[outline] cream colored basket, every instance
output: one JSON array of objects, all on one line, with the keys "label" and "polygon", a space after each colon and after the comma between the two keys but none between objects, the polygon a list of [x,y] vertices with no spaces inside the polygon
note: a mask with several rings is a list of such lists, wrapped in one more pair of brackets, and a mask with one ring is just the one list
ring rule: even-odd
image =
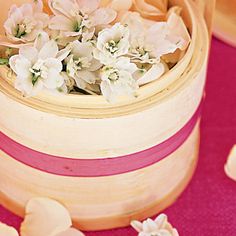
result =
[{"label": "cream colored basket", "polygon": [[[169,0],[169,6],[178,5],[183,8],[183,17],[190,31],[192,40],[184,58],[171,70],[160,79],[144,86],[139,89],[137,98],[131,99],[124,99],[115,104],[108,104],[102,96],[68,95],[56,96],[44,93],[34,98],[24,98],[12,85],[7,67],[0,67],[0,130],[3,136],[15,143],[31,150],[54,157],[62,157],[66,161],[85,161],[86,165],[100,160],[102,164],[97,166],[95,172],[104,173],[87,176],[65,176],[34,168],[35,157],[31,156],[32,164],[24,164],[8,153],[10,143],[3,145],[0,154],[0,202],[6,207],[17,214],[22,216],[24,212],[24,206],[30,198],[37,196],[49,197],[58,200],[68,208],[73,218],[75,225],[85,230],[96,230],[127,226],[132,219],[143,219],[159,212],[174,202],[187,185],[194,171],[197,162],[199,146],[199,116],[195,116],[203,97],[206,75],[209,46],[209,35],[202,12],[203,9],[210,30],[211,14],[213,9],[214,1],[201,1],[179,0]],[[112,161],[129,160],[130,156],[134,158],[143,152],[143,160],[147,161],[151,158],[156,158],[155,147],[162,145],[164,141],[169,140],[187,126],[194,115],[196,120],[190,132],[181,145],[163,159],[138,169],[122,171],[118,165],[111,170],[109,165]],[[3,14],[0,19],[0,26],[4,23],[8,8],[13,2],[0,0]],[[58,165],[54,162],[47,165]],[[109,163],[103,166],[105,160]],[[112,174],[106,174],[109,170]],[[88,170],[90,166],[85,166]]]}]

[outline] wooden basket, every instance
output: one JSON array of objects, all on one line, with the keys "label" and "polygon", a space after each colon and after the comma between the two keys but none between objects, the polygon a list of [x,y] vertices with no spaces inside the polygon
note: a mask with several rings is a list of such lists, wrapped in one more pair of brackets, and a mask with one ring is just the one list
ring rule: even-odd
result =
[{"label": "wooden basket", "polygon": [[214,32],[215,36],[227,43],[235,47],[236,47],[236,0],[217,0],[216,3],[216,10],[214,20]]},{"label": "wooden basket", "polygon": [[[180,5],[183,9],[183,17],[191,33],[192,41],[183,59],[170,71],[159,80],[146,85],[139,89],[138,98],[121,100],[116,104],[108,104],[102,96],[66,95],[60,97],[44,93],[34,98],[23,98],[19,92],[15,90],[9,77],[9,70],[5,67],[0,67],[0,133],[0,202],[6,207],[19,215],[24,216],[24,206],[30,198],[37,196],[49,197],[58,200],[68,208],[73,218],[75,225],[84,230],[96,230],[127,226],[133,218],[141,220],[159,212],[174,202],[187,185],[194,171],[197,162],[199,146],[199,133],[200,107],[204,91],[209,45],[209,36],[203,16],[197,8],[197,4],[209,13],[209,6],[213,6],[214,1],[207,0],[205,6],[201,0],[195,4],[189,0],[169,0],[170,5]],[[6,9],[0,19],[0,26],[5,18]],[[206,14],[208,25],[210,30],[210,14]],[[9,0],[3,7],[10,5]]]}]

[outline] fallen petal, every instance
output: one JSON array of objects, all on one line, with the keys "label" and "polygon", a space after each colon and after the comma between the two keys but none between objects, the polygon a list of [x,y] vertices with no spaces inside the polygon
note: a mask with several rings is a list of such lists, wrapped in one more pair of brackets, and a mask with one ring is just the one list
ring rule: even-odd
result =
[{"label": "fallen petal", "polygon": [[135,220],[131,222],[131,226],[138,232],[141,232],[143,229],[143,224],[141,222],[137,221],[136,222]]},{"label": "fallen petal", "polygon": [[67,210],[58,202],[51,199],[45,198],[32,198],[28,203],[26,207],[26,215],[24,220],[21,226],[20,233],[21,231],[21,236],[54,236],[70,228],[72,224],[70,216]]},{"label": "fallen petal", "polygon": [[3,236],[19,236],[16,230],[12,227],[5,225],[7,224],[0,223],[0,235]]},{"label": "fallen petal", "polygon": [[228,157],[228,159],[224,169],[225,169],[225,172],[228,177],[236,181],[236,146],[235,144],[233,148],[232,148]]}]

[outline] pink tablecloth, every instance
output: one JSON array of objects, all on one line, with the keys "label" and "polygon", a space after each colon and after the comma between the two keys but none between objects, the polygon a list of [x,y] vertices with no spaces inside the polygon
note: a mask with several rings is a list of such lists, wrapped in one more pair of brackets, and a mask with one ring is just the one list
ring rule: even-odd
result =
[{"label": "pink tablecloth", "polygon": [[[199,165],[196,173],[189,187],[178,201],[171,207],[164,212],[168,214],[170,220],[179,231],[181,236],[236,236],[236,182],[232,181],[225,176],[223,168],[229,151],[233,144],[236,143],[236,50],[214,39],[212,47],[207,86],[207,97],[204,109],[202,124],[202,139]],[[134,230],[129,228],[110,231],[87,233],[88,236],[132,236],[137,234]],[[0,207],[0,220],[17,228],[22,220]]]}]

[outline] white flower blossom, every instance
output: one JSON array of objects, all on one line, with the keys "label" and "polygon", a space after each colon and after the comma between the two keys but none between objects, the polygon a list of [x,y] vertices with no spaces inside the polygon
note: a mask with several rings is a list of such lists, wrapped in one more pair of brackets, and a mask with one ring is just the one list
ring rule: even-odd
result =
[{"label": "white flower blossom", "polygon": [[115,19],[117,14],[113,9],[107,8],[99,8],[100,0],[91,0],[87,1],[83,0],[49,0],[49,5],[52,11],[55,15],[51,20],[49,26],[50,29],[60,31],[62,37],[77,37],[83,41],[87,41],[93,38],[95,31],[96,27],[100,25],[106,25],[110,23]]},{"label": "white flower blossom", "polygon": [[38,37],[33,46],[25,46],[21,47],[19,51],[19,55],[12,56],[9,61],[11,69],[16,73],[17,77],[15,83],[16,89],[20,90],[23,94],[27,96],[31,96],[35,95],[44,88],[50,90],[54,90],[59,89],[64,83],[64,79],[61,74],[62,68],[62,60],[69,54],[69,50],[65,49],[60,52],[57,45],[54,40],[49,40],[47,33],[41,33]]},{"label": "white flower blossom", "polygon": [[130,59],[126,57],[121,57],[116,60],[116,61],[106,65],[101,69],[101,89],[102,93],[108,101],[113,102],[115,101],[117,97],[125,95],[132,96],[134,96],[135,92],[138,88],[137,82],[136,81],[132,75],[136,72],[137,68],[135,64],[130,62]]},{"label": "white flower blossom", "polygon": [[113,60],[114,60],[118,57],[122,56],[128,53],[130,45],[129,42],[129,35],[130,35],[128,27],[126,27],[120,24],[121,23],[116,23],[115,25],[110,28],[105,29],[100,32],[99,31],[97,42],[97,47],[94,51],[94,57],[100,61],[104,64],[106,64]]},{"label": "white flower blossom", "polygon": [[32,3],[23,4],[23,5],[19,7],[19,8],[15,5],[12,6],[9,12],[9,15],[7,20],[4,24],[4,29],[5,27],[7,37],[11,40],[18,42],[18,41],[25,42],[30,42],[35,40],[39,32],[43,31],[47,26],[49,21],[49,17],[47,14],[43,13],[43,4],[41,0],[37,0]]},{"label": "white flower blossom", "polygon": [[71,47],[71,51],[70,55],[66,58],[65,63],[66,61],[66,70],[68,75],[74,79],[76,83],[79,88],[84,89],[86,88],[86,84],[94,84],[96,81],[96,76],[95,71],[97,71],[102,65],[100,62],[93,58],[93,54],[94,46],[89,42],[83,42],[75,41],[69,46]]},{"label": "white flower blossom", "polygon": [[185,50],[189,43],[190,39],[187,29],[183,22],[182,18],[173,11],[171,11],[168,18],[167,22],[153,22],[142,18],[139,13],[135,12],[128,12],[124,14],[121,20],[122,24],[128,25],[130,32],[130,49],[128,54],[131,58],[131,61],[136,63],[140,69],[136,76],[139,80],[139,85],[145,84],[155,80],[159,78],[163,75],[167,68],[160,59],[164,56],[168,54],[173,53],[178,49]]},{"label": "white flower blossom", "polygon": [[160,214],[155,220],[149,219],[146,220],[142,223],[138,221],[133,221],[131,222],[131,226],[139,233],[138,236],[179,236],[179,235],[176,229],[172,227],[168,220],[167,216],[163,214]]}]

